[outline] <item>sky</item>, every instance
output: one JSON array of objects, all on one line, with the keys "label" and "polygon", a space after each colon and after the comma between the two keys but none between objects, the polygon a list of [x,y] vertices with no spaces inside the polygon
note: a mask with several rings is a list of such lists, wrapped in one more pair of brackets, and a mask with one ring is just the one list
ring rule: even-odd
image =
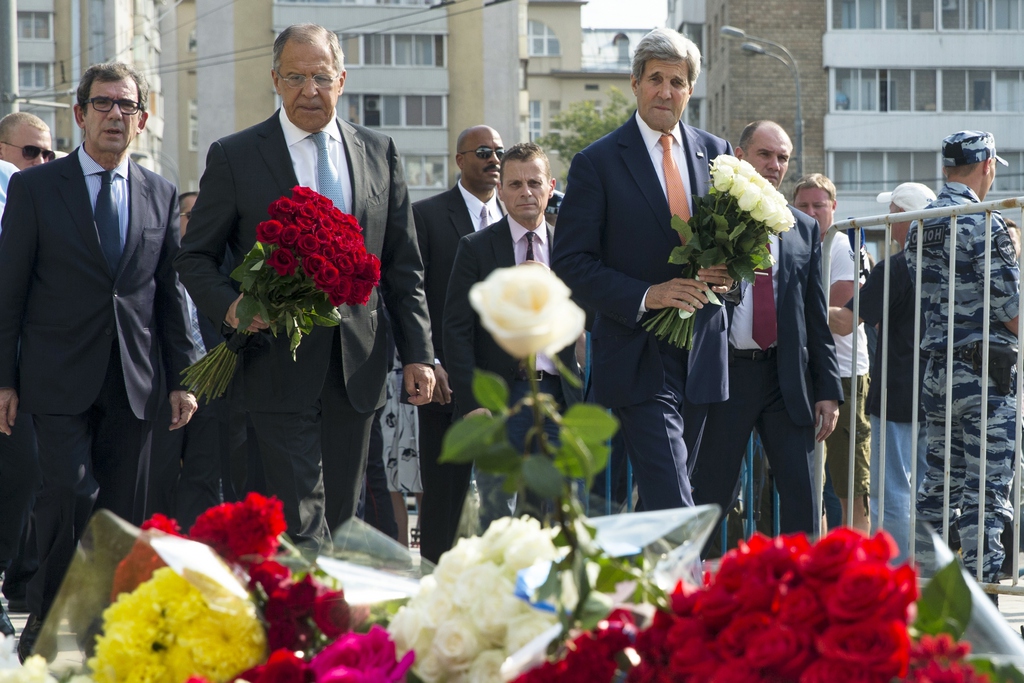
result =
[{"label": "sky", "polygon": [[667,12],[667,0],[590,0],[582,8],[582,26],[588,28],[651,28],[664,25]]}]

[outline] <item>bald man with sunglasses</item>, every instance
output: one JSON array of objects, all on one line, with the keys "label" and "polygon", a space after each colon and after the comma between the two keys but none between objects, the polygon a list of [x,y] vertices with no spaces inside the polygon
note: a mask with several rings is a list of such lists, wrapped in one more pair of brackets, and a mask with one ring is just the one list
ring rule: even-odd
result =
[{"label": "bald man with sunglasses", "polygon": [[21,170],[53,160],[55,156],[52,146],[50,130],[48,126],[42,119],[28,112],[14,112],[0,119],[0,159],[9,162]]}]

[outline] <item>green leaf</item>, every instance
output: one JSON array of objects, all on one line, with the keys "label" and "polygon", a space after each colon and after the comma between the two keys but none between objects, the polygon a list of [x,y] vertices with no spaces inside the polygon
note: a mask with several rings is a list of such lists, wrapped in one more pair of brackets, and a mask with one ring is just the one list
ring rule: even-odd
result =
[{"label": "green leaf", "polygon": [[962,636],[970,619],[972,604],[970,590],[964,578],[958,563],[954,561],[936,573],[922,591],[917,606],[918,611],[914,626],[920,632],[935,635],[948,632],[956,641]]},{"label": "green leaf", "polygon": [[253,319],[261,310],[261,306],[257,300],[249,296],[243,296],[236,307],[236,315],[239,320],[238,329],[246,329],[252,323]]},{"label": "green leaf", "polygon": [[481,470],[495,474],[516,474],[521,470],[523,463],[522,455],[507,441],[501,441],[490,445],[480,450],[474,458],[474,466]]},{"label": "green leaf", "polygon": [[694,233],[688,221],[686,221],[677,215],[673,215],[671,221],[671,227],[681,235],[686,243],[690,242],[693,238]]},{"label": "green leaf", "polygon": [[488,372],[475,368],[472,383],[473,393],[479,405],[489,410],[493,413],[500,413],[507,412],[508,407],[509,391],[504,379],[495,373]]},{"label": "green leaf", "polygon": [[476,454],[488,446],[504,438],[504,430],[505,422],[503,418],[480,414],[469,417],[452,425],[445,434],[440,462],[445,463],[465,463],[472,462]]},{"label": "green leaf", "polygon": [[586,443],[602,443],[610,439],[618,431],[619,421],[605,409],[593,404],[577,403],[567,410],[562,421],[563,427],[577,432]]},{"label": "green leaf", "polygon": [[526,456],[523,463],[522,472],[525,484],[532,491],[544,498],[555,498],[561,495],[563,491],[564,477],[556,468],[551,459],[544,455]]},{"label": "green leaf", "polygon": [[581,628],[585,630],[590,630],[595,628],[599,622],[606,618],[613,608],[612,597],[596,590],[592,590],[587,595],[579,612],[580,614]]}]

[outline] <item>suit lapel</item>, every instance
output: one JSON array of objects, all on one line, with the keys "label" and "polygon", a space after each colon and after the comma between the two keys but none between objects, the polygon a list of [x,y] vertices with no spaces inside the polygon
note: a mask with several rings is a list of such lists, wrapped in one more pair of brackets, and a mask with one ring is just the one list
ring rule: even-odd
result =
[{"label": "suit lapel", "polygon": [[338,124],[340,129],[353,186],[351,213],[358,219],[361,225],[367,225],[363,202],[370,194],[366,169],[366,154],[365,145],[351,125],[344,121],[338,120]]},{"label": "suit lapel", "polygon": [[279,187],[279,194],[283,196],[290,195],[290,191],[298,184],[293,165],[279,120],[279,115],[276,111],[273,116],[261,124],[256,133],[262,138],[259,144],[259,151],[264,160],[270,174]]},{"label": "suit lapel", "polygon": [[636,122],[635,117],[631,117],[619,130],[619,143],[623,160],[639,189],[657,217],[660,228],[676,243],[679,235],[671,228],[669,206],[653,165],[651,157]]},{"label": "suit lapel", "polygon": [[516,265],[515,253],[510,229],[507,217],[505,217],[491,228],[491,239],[496,268],[513,267]]},{"label": "suit lapel", "polygon": [[708,153],[706,147],[693,129],[681,123],[679,125],[681,130],[688,173],[688,187],[690,194],[698,196],[705,196],[710,188],[710,177]]},{"label": "suit lapel", "polygon": [[60,163],[64,166],[61,170],[61,183],[59,189],[60,195],[73,219],[75,225],[88,249],[98,263],[102,265],[104,272],[109,272],[109,266],[100,246],[99,238],[93,217],[92,205],[76,150],[65,159],[49,163]]},{"label": "suit lapel", "polygon": [[129,162],[129,215],[128,228],[125,243],[117,273],[121,273],[140,243],[148,214],[150,191],[149,185],[144,175],[134,163]]},{"label": "suit lapel", "polygon": [[474,232],[475,228],[469,215],[468,209],[457,183],[449,192],[448,208],[452,227],[460,238]]},{"label": "suit lapel", "polygon": [[776,298],[778,304],[778,308],[781,309],[787,292],[790,278],[788,276],[794,266],[793,256],[790,249],[787,248],[786,243],[785,234],[779,236],[778,241],[778,246],[777,263],[775,267],[778,268],[778,291]]}]

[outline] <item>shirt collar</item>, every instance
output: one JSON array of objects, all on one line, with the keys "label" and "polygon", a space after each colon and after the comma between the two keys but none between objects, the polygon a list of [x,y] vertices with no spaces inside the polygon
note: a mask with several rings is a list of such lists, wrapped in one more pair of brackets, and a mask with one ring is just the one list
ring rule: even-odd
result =
[{"label": "shirt collar", "polygon": [[974,202],[980,203],[980,200],[973,189],[963,183],[952,181],[946,183],[951,195],[952,194],[967,198]]},{"label": "shirt collar", "polygon": [[[635,117],[637,123],[642,137],[649,152],[653,150],[656,146],[661,153],[661,145],[660,140],[663,134],[662,132],[652,129],[642,118],[637,110]],[[682,148],[682,140],[681,127],[677,124],[672,131],[672,136],[675,142]]]},{"label": "shirt collar", "polygon": [[[78,149],[78,157],[84,176],[94,175],[107,172],[101,165],[88,155],[84,148],[82,144]],[[123,161],[114,170],[115,174],[127,180],[128,176],[129,157],[127,154]]]},{"label": "shirt collar", "polygon": [[[509,214],[507,216],[514,245],[524,239],[526,234],[529,230],[520,224]],[[546,245],[547,235],[546,222],[533,231],[541,245]]]},{"label": "shirt collar", "polygon": [[[475,222],[479,220],[481,209],[486,204],[466,189],[461,182],[461,177],[457,184],[459,189],[466,204],[467,208]],[[489,215],[500,215],[500,211],[497,204],[497,192],[495,191],[492,195],[491,199],[486,203]]]},{"label": "shirt collar", "polygon": [[[287,146],[291,147],[305,139],[309,138],[310,133],[300,128],[290,121],[283,107],[279,109],[279,118],[280,122]],[[330,121],[323,130],[332,139],[340,143],[342,142],[340,131],[336,118],[332,117]]]}]

